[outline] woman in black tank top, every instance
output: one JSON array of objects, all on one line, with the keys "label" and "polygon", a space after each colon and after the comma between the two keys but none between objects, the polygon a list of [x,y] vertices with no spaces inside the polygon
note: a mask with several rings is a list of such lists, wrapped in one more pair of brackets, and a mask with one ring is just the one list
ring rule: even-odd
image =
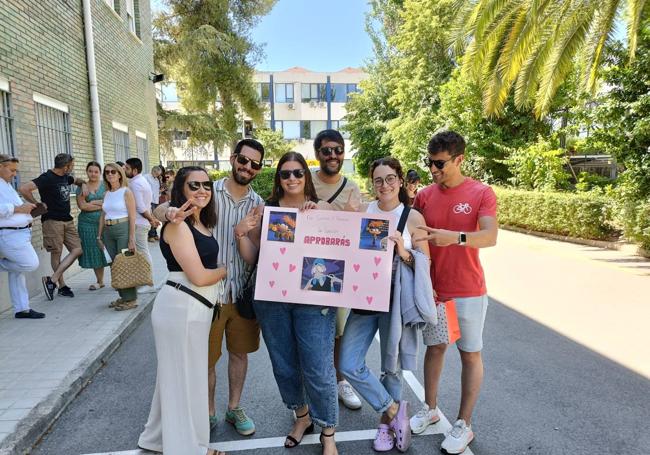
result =
[{"label": "woman in black tank top", "polygon": [[[208,385],[207,381],[208,359],[208,341],[218,283],[226,277],[226,269],[217,265],[218,244],[211,233],[217,221],[211,182],[205,170],[199,167],[187,167],[179,170],[171,196],[171,206],[178,207],[187,217],[177,216],[174,223],[166,223],[161,232],[160,246],[169,271],[167,285],[162,287],[155,301],[151,315],[158,362],[156,387],[147,424],[138,441],[138,447],[152,451],[163,452],[168,455],[218,455],[223,453],[209,448]],[[174,416],[166,419],[163,413]],[[187,370],[179,372],[185,365]]]}]

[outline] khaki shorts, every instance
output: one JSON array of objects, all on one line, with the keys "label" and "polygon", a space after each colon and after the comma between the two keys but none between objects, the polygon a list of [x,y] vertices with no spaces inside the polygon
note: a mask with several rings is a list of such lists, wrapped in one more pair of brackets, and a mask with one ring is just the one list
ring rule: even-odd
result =
[{"label": "khaki shorts", "polygon": [[336,338],[339,338],[343,335],[347,319],[350,313],[350,308],[337,307],[336,326],[336,332],[335,334]]},{"label": "khaki shorts", "polygon": [[81,242],[74,221],[45,220],[42,224],[43,245],[48,253],[61,255],[64,244],[69,252],[77,248],[81,249]]},{"label": "khaki shorts", "polygon": [[259,349],[260,339],[260,329],[256,320],[251,320],[243,318],[238,313],[234,304],[224,304],[221,309],[220,316],[212,323],[209,338],[209,352],[208,357],[209,363],[209,367],[214,367],[221,356],[223,339],[225,333],[227,350],[229,353],[246,354],[254,352]]}]

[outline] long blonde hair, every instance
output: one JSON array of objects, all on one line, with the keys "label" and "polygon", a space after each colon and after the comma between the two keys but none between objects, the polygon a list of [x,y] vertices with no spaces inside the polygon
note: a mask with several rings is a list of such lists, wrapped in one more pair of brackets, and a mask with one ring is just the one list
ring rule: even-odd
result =
[{"label": "long blonde hair", "polygon": [[106,177],[106,170],[111,169],[116,169],[120,178],[120,188],[128,187],[128,183],[126,175],[122,167],[116,163],[109,163],[104,166],[103,179],[106,185],[106,189],[110,191],[112,187]]}]

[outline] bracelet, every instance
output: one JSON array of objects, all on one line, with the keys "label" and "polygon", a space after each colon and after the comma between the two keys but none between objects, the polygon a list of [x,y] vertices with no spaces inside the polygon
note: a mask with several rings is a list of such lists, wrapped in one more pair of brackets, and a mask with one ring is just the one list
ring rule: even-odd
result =
[{"label": "bracelet", "polygon": [[409,265],[413,264],[414,260],[414,256],[409,252],[408,257],[405,259],[400,256],[400,258],[405,264]]}]

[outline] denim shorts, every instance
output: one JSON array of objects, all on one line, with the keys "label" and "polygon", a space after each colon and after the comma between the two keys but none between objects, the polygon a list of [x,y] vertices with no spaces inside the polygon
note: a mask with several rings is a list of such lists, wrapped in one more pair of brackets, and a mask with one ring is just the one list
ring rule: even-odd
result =
[{"label": "denim shorts", "polygon": [[[488,299],[487,295],[473,297],[460,297],[452,298],[455,302],[461,336],[456,342],[457,348],[465,352],[478,352],[482,350],[483,346],[483,341],[482,337],[488,303]],[[426,331],[423,333],[424,343],[427,346],[435,343],[427,341]]]}]

